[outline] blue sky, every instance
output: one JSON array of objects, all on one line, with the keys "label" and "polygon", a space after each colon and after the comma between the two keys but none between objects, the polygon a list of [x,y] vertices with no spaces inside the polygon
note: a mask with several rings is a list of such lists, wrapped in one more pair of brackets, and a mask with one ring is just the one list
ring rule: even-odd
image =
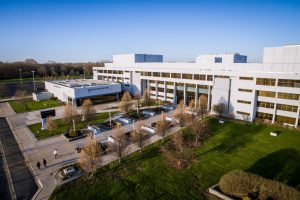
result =
[{"label": "blue sky", "polygon": [[300,43],[300,0],[286,0],[282,1],[270,0],[253,1],[241,0],[229,0],[199,1],[185,0],[181,1],[171,0],[125,1],[117,0],[82,1],[46,0],[19,1],[13,0],[0,0],[0,61],[16,61],[33,58],[40,62],[46,62],[50,60],[60,62],[74,62],[99,61],[105,59],[111,59],[113,54],[128,53],[154,53],[163,54],[166,61],[193,61],[198,54],[212,53],[235,52],[248,55],[248,60],[253,62],[260,61],[263,53],[263,47],[270,46],[277,46]]}]

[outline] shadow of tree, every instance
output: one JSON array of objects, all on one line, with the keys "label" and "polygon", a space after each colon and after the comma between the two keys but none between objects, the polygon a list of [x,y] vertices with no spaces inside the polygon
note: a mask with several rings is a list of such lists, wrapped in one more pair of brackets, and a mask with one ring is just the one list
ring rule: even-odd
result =
[{"label": "shadow of tree", "polygon": [[293,149],[289,148],[287,149],[282,149],[272,153],[260,159],[251,166],[247,171],[257,174],[269,179],[273,179],[287,184],[300,190],[300,154]]}]

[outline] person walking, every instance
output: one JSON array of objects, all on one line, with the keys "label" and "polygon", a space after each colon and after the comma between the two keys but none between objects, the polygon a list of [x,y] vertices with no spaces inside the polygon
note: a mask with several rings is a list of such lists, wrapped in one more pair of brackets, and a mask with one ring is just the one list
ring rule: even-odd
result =
[{"label": "person walking", "polygon": [[39,170],[41,165],[40,163],[39,160],[36,165]]},{"label": "person walking", "polygon": [[47,166],[47,162],[45,158],[43,158],[43,164],[46,169]]},{"label": "person walking", "polygon": [[58,155],[57,149],[56,150],[55,148],[53,153],[56,160]]}]

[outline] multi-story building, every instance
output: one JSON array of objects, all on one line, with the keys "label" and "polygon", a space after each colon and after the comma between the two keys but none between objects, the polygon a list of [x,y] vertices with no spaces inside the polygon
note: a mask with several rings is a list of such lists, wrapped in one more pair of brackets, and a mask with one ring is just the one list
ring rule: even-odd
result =
[{"label": "multi-story building", "polygon": [[289,46],[264,48],[263,63],[247,63],[247,56],[236,54],[217,54],[201,55],[196,58],[196,62],[192,63],[169,63],[163,62],[163,55],[136,54],[114,55],[112,63],[106,63],[104,67],[93,67],[93,78],[99,80],[103,80],[122,83],[122,89],[130,91],[133,95],[137,91],[142,93],[147,88],[150,90],[151,98],[177,103],[182,99],[187,105],[193,98],[196,102],[202,94],[207,97],[207,109],[211,111],[213,105],[221,102],[225,104],[227,108],[227,115],[242,120],[252,121],[256,118],[265,119],[274,122],[299,126],[300,97],[300,45],[293,45]]}]

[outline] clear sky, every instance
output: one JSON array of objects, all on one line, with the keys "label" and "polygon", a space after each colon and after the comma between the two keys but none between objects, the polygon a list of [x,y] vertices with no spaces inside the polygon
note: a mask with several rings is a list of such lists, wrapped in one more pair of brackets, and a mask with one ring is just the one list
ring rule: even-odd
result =
[{"label": "clear sky", "polygon": [[248,55],[248,60],[255,62],[261,60],[264,46],[277,46],[300,43],[300,0],[262,0],[258,1],[236,0],[214,0],[200,1],[184,0],[180,1],[172,0],[102,0],[97,1],[81,0],[66,1],[62,0],[34,0],[30,1],[0,0],[0,61],[19,61],[28,58],[33,58],[40,62],[46,62],[50,60],[60,62],[74,62],[99,61],[105,59],[112,59],[112,54],[129,53],[154,53],[163,54],[166,61],[193,61],[198,54],[213,53],[236,52]]}]

